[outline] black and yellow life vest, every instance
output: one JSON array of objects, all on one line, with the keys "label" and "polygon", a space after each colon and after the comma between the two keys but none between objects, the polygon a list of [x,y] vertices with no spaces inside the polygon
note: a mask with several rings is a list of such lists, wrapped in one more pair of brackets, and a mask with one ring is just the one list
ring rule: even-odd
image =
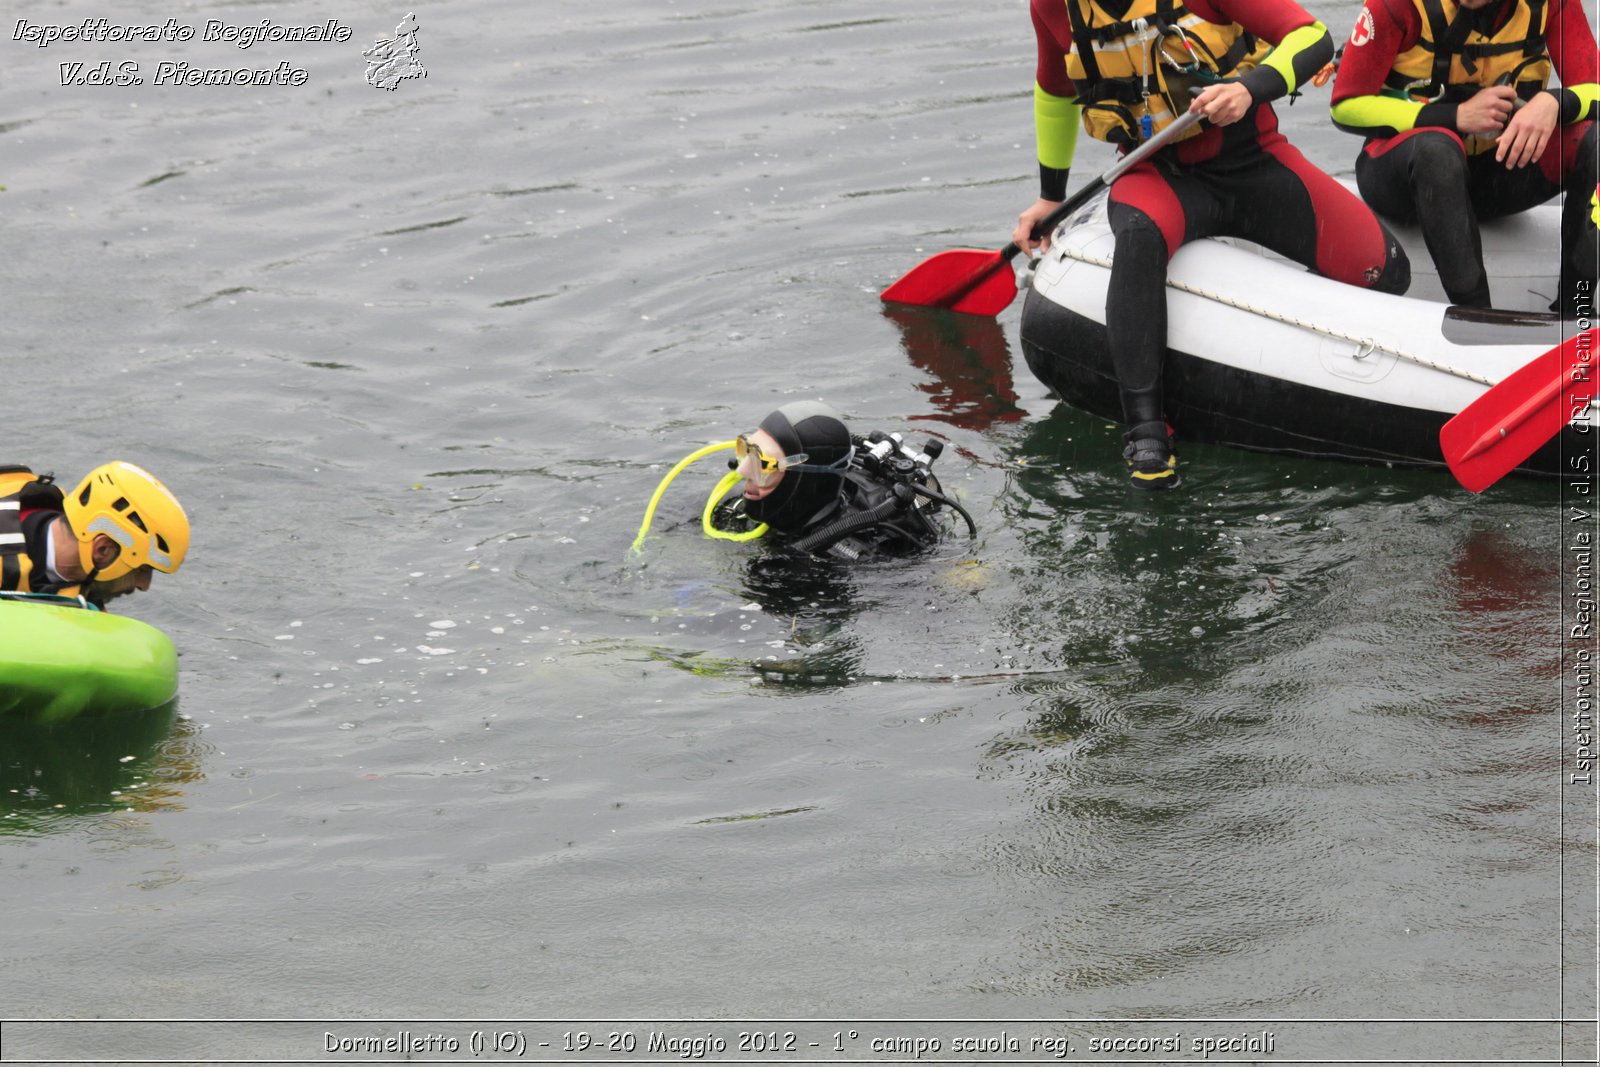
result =
[{"label": "black and yellow life vest", "polygon": [[[1067,59],[1067,72],[1077,89],[1084,127],[1091,136],[1116,143],[1139,143],[1175,120],[1188,108],[1189,87],[1212,83],[1255,67],[1270,48],[1236,23],[1224,25],[1208,21],[1188,10],[1179,0],[1135,0],[1124,13],[1114,16],[1096,0],[1065,0],[1072,27],[1073,45]],[[1196,125],[1178,139],[1202,132]]]},{"label": "black and yellow life vest", "polygon": [[37,475],[24,465],[0,466],[0,591],[25,592],[46,592],[69,596],[77,595],[79,586],[63,586],[48,581],[44,546],[38,545],[30,552],[21,512],[37,509],[60,512],[62,505],[62,492],[49,477]]},{"label": "black and yellow life vest", "polygon": [[1512,85],[1521,99],[1528,99],[1547,86],[1552,69],[1545,41],[1547,13],[1546,0],[1514,0],[1515,7],[1503,25],[1489,36],[1479,32],[1476,12],[1459,8],[1453,0],[1413,0],[1422,18],[1421,34],[1413,47],[1397,57],[1384,85],[1389,92],[1418,99],[1462,100],[1481,88],[1496,85]]}]

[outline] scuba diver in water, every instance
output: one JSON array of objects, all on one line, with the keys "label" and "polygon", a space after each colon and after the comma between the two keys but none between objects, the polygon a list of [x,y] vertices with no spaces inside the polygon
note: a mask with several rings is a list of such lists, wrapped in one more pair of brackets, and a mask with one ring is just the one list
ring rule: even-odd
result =
[{"label": "scuba diver in water", "polygon": [[[963,516],[972,537],[976,528],[966,509],[945,494],[930,468],[942,450],[942,443],[930,439],[919,453],[905,447],[899,435],[876,432],[866,437],[853,436],[832,408],[816,401],[791,402],[768,415],[756,430],[690,454],[667,474],[652,498],[634,547],[641,545],[662,494],[679,472],[702,456],[730,448],[735,451],[728,474],[714,488],[701,516],[707,536],[738,541],[754,540],[770,533],[791,553],[855,560],[867,556],[908,554],[934,545],[942,528],[935,517],[944,506]],[[742,495],[727,504],[722,501],[737,484]]]}]

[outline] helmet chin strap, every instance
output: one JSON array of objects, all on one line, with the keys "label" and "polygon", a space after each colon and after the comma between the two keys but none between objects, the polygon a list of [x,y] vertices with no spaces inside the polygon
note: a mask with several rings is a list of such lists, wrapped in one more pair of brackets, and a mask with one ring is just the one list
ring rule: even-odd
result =
[{"label": "helmet chin strap", "polygon": [[85,577],[76,583],[78,590],[78,595],[83,602],[93,604],[97,607],[103,609],[104,605],[103,599],[98,598],[90,599],[90,593],[92,584],[102,568],[94,564],[91,558],[91,566]]},{"label": "helmet chin strap", "polygon": [[86,575],[78,584],[81,593],[86,599],[92,584],[102,569],[93,559],[93,547],[91,542],[90,558],[88,562],[89,566]]}]

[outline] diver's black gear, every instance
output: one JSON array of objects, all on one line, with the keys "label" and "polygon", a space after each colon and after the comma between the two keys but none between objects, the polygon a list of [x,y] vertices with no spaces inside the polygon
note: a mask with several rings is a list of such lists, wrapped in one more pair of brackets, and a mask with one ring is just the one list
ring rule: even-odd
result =
[{"label": "diver's black gear", "polygon": [[[911,506],[916,494],[906,483],[895,483],[890,488],[890,496],[871,508],[858,511],[850,511],[831,522],[797,540],[792,546],[795,551],[805,553],[820,553],[835,547],[850,534],[879,524]],[[848,554],[852,559],[860,554],[858,550]]]},{"label": "diver's black gear", "polygon": [[938,482],[925,468],[912,475],[893,474],[882,465],[876,471],[868,466],[869,461],[849,467],[840,478],[838,502],[803,531],[792,547],[799,551],[850,559],[866,556],[904,554],[930,548],[937,542],[941,529],[933,516],[940,508],[939,502],[918,494],[911,479],[914,475],[938,493]]},{"label": "diver's black gear", "polygon": [[[866,437],[846,437],[849,448],[825,452],[819,457],[813,441],[786,441],[775,432],[770,418],[761,426],[784,446],[787,454],[801,445],[807,456],[805,477],[812,486],[825,487],[828,496],[801,525],[780,527],[772,522],[772,510],[793,516],[796,500],[814,501],[824,494],[808,487],[801,493],[792,492],[779,509],[762,509],[758,507],[780,494],[795,472],[790,470],[770,497],[761,501],[739,500],[726,517],[768,522],[775,533],[791,535],[787,547],[801,553],[853,559],[871,555],[909,553],[933,546],[939,538],[942,526],[934,517],[944,505],[959,513],[975,537],[974,521],[962,506],[945,495],[930,466],[943,451],[942,442],[929,439],[918,453],[904,446],[900,435],[876,432]],[[834,471],[821,472],[814,469],[819,458],[828,463],[836,455],[849,458]],[[815,437],[816,425],[806,427]]]}]

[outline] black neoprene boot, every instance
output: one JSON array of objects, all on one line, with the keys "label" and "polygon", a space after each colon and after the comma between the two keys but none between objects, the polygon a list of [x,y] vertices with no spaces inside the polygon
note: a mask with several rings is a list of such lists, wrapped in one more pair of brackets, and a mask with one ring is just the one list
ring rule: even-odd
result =
[{"label": "black neoprene boot", "polygon": [[1165,490],[1177,487],[1181,482],[1169,432],[1164,420],[1137,423],[1124,433],[1126,444],[1123,455],[1133,485],[1150,490]]}]

